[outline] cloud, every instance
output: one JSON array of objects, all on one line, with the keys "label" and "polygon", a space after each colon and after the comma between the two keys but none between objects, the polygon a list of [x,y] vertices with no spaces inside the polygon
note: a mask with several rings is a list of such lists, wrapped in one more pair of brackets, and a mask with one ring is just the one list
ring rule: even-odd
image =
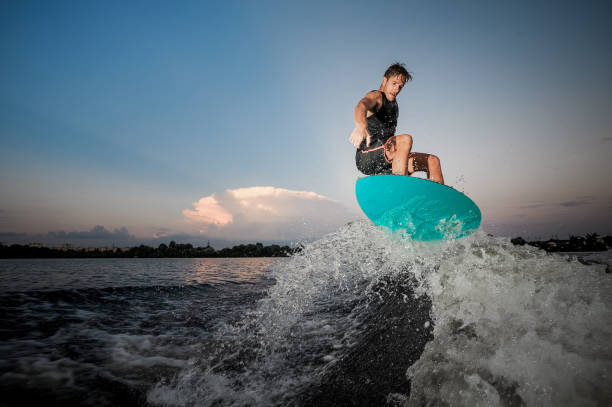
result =
[{"label": "cloud", "polygon": [[582,200],[574,200],[562,202],[561,201],[560,205],[566,207],[576,207],[586,205],[592,202],[591,201],[590,199],[584,199]]},{"label": "cloud", "polygon": [[222,206],[214,196],[207,196],[209,197],[204,197],[194,204],[195,209],[191,210],[187,209],[183,210],[183,214],[192,222],[206,225],[207,224],[219,226],[223,226],[233,222],[233,217],[231,213]]},{"label": "cloud", "polygon": [[168,236],[175,231],[171,230],[173,229],[165,228],[157,228],[157,229],[153,234],[153,238],[156,239],[164,238]]},{"label": "cloud", "polygon": [[[41,243],[48,247],[58,247],[63,244],[69,243],[78,248],[93,247],[128,247],[137,246],[142,244],[155,247],[162,243],[168,244],[172,239],[178,243],[190,243],[196,246],[203,246],[210,244],[217,249],[228,247],[242,243],[254,243],[250,241],[233,241],[217,238],[213,238],[200,234],[191,234],[175,231],[165,228],[159,228],[153,237],[136,237],[130,234],[125,227],[111,231],[99,225],[90,230],[78,232],[53,231],[42,234],[31,234],[15,232],[0,232],[0,243],[9,245],[14,244],[20,244]],[[284,242],[276,240],[267,241],[261,240],[263,244],[290,244],[290,241]]]},{"label": "cloud", "polygon": [[111,239],[130,240],[134,238],[134,237],[130,235],[126,227],[115,229],[112,232],[108,230],[103,226],[97,225],[89,231],[74,232],[56,231],[48,232],[48,236],[52,238],[75,239]]},{"label": "cloud", "polygon": [[561,202],[556,201],[546,202],[536,202],[522,205],[517,208],[524,209],[532,209],[548,207],[555,207],[559,206],[566,207],[577,207],[592,204],[595,198],[588,196],[580,197],[575,199]]},{"label": "cloud", "polygon": [[231,239],[265,239],[296,240],[314,238],[337,229],[341,225],[356,217],[339,203],[315,192],[291,190],[269,186],[257,186],[248,188],[230,189],[204,197],[193,204],[193,209],[184,209],[183,214],[188,222],[200,228],[201,231],[213,236]]},{"label": "cloud", "polygon": [[602,142],[612,142],[612,137],[604,137],[603,139],[602,137]]},{"label": "cloud", "polygon": [[114,245],[118,246],[133,245],[140,241],[136,237],[130,234],[126,227],[123,227],[110,231],[103,226],[98,225],[87,231],[79,231],[67,232],[63,230],[54,231],[50,231],[45,234],[32,234],[12,232],[0,232],[0,240],[9,244],[27,244],[33,242],[43,243],[48,246],[56,246],[65,243],[70,243],[80,247],[102,247]]},{"label": "cloud", "polygon": [[532,203],[524,205],[519,206],[518,208],[523,209],[532,209],[550,206],[552,204],[548,203],[541,202],[537,203]]},{"label": "cloud", "polygon": [[27,235],[26,233],[12,232],[0,232],[0,239],[12,239],[26,237]]}]

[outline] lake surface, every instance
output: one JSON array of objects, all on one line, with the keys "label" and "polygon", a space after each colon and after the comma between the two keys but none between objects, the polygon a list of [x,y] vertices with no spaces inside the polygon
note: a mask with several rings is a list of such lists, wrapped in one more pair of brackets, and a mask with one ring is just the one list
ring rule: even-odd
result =
[{"label": "lake surface", "polygon": [[611,252],[586,255],[595,264],[583,265],[574,254],[549,254],[528,246],[513,246],[508,239],[491,237],[479,232],[465,239],[426,244],[398,239],[362,222],[354,222],[307,246],[303,252],[291,258],[209,259],[70,259],[0,260],[0,405],[179,406],[340,405],[527,405],[531,406],[612,405],[612,280],[605,271]]},{"label": "lake surface", "polygon": [[99,258],[95,259],[0,259],[0,292],[15,291],[28,291],[118,287],[175,286],[196,286],[200,284],[209,284],[238,283],[253,284],[259,282],[263,276],[275,264],[281,262],[286,258],[201,258],[197,259],[185,258],[164,258],[158,259],[142,258],[128,259]]},{"label": "lake surface", "polygon": [[0,325],[0,381],[0,393],[13,402],[9,405],[49,405],[136,405],[146,401],[146,390],[154,385],[163,377],[172,377],[186,367],[202,345],[218,326],[236,320],[261,297],[273,281],[270,277],[270,269],[288,259],[252,258],[242,259],[22,259],[0,260],[0,303],[2,310]]}]

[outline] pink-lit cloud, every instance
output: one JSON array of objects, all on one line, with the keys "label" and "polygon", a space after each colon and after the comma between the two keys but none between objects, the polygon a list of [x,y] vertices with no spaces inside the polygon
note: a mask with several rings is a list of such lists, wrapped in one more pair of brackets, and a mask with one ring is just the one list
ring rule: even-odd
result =
[{"label": "pink-lit cloud", "polygon": [[344,206],[333,200],[315,192],[291,190],[269,186],[257,186],[245,188],[230,189],[204,197],[193,204],[193,209],[182,210],[186,221],[199,228],[201,232],[208,235],[230,239],[297,240],[314,238],[337,229],[341,225],[359,216],[349,212]]},{"label": "pink-lit cloud", "polygon": [[187,218],[195,223],[216,225],[219,226],[224,226],[233,221],[233,215],[222,206],[221,206],[214,196],[202,197],[198,202],[194,203],[194,210],[184,209],[183,213]]}]

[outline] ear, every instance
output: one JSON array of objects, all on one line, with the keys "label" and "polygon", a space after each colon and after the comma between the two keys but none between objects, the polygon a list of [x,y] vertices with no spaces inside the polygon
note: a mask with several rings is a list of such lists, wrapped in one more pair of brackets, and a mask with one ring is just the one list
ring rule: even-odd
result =
[{"label": "ear", "polygon": [[382,85],[380,86],[385,87],[387,82],[388,82],[388,78],[384,76],[383,75],[382,84]]}]

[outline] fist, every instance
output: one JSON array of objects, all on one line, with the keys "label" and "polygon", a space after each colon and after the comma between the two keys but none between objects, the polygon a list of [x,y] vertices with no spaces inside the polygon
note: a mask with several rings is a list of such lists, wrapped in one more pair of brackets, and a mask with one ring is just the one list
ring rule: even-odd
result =
[{"label": "fist", "polygon": [[356,127],[353,131],[349,139],[349,140],[357,149],[360,146],[364,139],[366,140],[366,146],[369,147],[371,142],[371,136],[367,130],[367,128],[364,128]]}]

